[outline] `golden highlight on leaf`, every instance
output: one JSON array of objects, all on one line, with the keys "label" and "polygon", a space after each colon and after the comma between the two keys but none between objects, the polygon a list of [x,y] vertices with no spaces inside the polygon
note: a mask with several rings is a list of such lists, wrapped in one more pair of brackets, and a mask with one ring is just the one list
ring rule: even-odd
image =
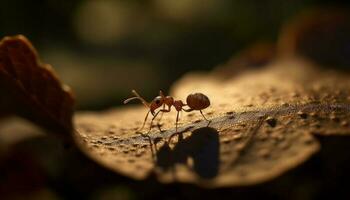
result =
[{"label": "golden highlight on leaf", "polygon": [[[149,177],[155,177],[160,181],[165,183],[178,182],[190,183],[206,187],[238,186],[255,184],[270,180],[301,164],[320,149],[320,145],[314,134],[330,135],[335,134],[350,134],[350,127],[348,122],[350,114],[350,75],[320,69],[302,60],[285,60],[276,60],[264,68],[246,71],[238,76],[226,74],[222,76],[215,71],[209,74],[197,73],[192,73],[185,76],[173,86],[171,95],[179,99],[185,99],[188,94],[195,92],[201,92],[210,98],[211,106],[204,111],[210,122],[203,120],[199,113],[182,113],[177,136],[172,139],[169,145],[166,141],[175,131],[175,111],[164,114],[160,124],[162,133],[155,127],[148,138],[140,135],[137,131],[143,121],[146,110],[141,106],[126,106],[112,110],[99,113],[93,112],[84,112],[78,113],[75,119],[76,132],[75,138],[79,147],[91,158],[106,167],[116,172],[135,179],[145,179]],[[155,144],[156,150],[152,151],[150,141]],[[142,130],[145,134],[148,129]]]}]

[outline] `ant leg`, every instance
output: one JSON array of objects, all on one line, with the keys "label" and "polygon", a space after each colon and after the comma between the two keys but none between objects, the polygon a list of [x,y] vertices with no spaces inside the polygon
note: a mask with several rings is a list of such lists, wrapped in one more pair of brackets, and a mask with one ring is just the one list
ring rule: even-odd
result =
[{"label": "ant leg", "polygon": [[168,143],[169,145],[172,138],[173,137],[178,133],[177,128],[178,124],[179,114],[180,111],[177,111],[176,124],[175,123],[176,126],[175,133],[174,133],[171,135],[170,136],[168,140]]},{"label": "ant leg", "polygon": [[169,107],[166,109],[165,108],[165,103],[163,106],[163,109],[159,111],[161,111],[161,114],[157,123],[158,128],[161,133],[162,131],[161,129],[160,126],[161,128],[160,123],[163,116],[164,112],[170,112],[171,110],[171,106],[167,106]]},{"label": "ant leg", "polygon": [[[151,153],[152,159],[155,163],[156,161],[156,159],[155,154],[153,148],[153,144],[150,136],[142,133],[140,133],[141,136],[147,138],[150,144]],[[156,150],[156,146],[155,144],[155,148]]]},{"label": "ant leg", "polygon": [[176,123],[176,134],[177,132],[178,123],[179,115],[180,111],[177,112]]},{"label": "ant leg", "polygon": [[155,119],[161,110],[157,111],[155,115],[153,117],[151,121],[150,126],[148,133],[151,131],[153,124],[154,119]]},{"label": "ant leg", "polygon": [[191,109],[186,109],[182,108],[182,110],[186,112],[190,112],[194,110],[190,108]]},{"label": "ant leg", "polygon": [[[160,115],[159,119],[157,123],[158,127],[160,126],[160,123],[164,113],[163,111]],[[164,103],[162,111],[163,110],[165,110],[165,105]]]},{"label": "ant leg", "polygon": [[206,121],[209,121],[204,115],[202,112],[202,110],[200,110],[200,112],[203,117]]},{"label": "ant leg", "polygon": [[149,110],[146,115],[142,126],[139,130],[139,131],[143,129],[147,120],[148,116],[150,112]]},{"label": "ant leg", "polygon": [[[211,121],[207,119],[204,115],[201,109],[200,111],[199,109],[200,113],[206,121]],[[181,109],[186,112],[190,112],[194,110],[192,109]]]},{"label": "ant leg", "polygon": [[164,109],[158,110],[154,116],[153,117],[151,121],[150,128],[148,132],[148,134],[151,130],[153,125],[154,118],[155,119],[160,112],[163,112],[161,113],[166,112],[170,112],[171,110],[171,109],[169,106],[168,109]]}]

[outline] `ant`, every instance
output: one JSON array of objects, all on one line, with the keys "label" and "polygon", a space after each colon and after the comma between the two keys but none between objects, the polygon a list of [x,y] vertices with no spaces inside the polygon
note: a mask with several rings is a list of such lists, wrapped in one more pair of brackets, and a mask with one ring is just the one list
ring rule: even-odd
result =
[{"label": "ant", "polygon": [[[153,122],[154,120],[160,112],[164,113],[165,112],[170,112],[172,105],[177,112],[176,123],[176,130],[175,135],[177,132],[177,128],[179,117],[179,112],[183,110],[183,111],[188,112],[195,111],[199,111],[205,120],[209,121],[203,114],[202,110],[210,106],[210,102],[209,98],[205,95],[201,93],[196,93],[188,95],[186,99],[186,105],[180,100],[174,100],[174,98],[170,96],[165,96],[160,89],[159,96],[154,98],[151,102],[148,102],[141,97],[134,89],[132,92],[135,96],[127,99],[123,102],[126,104],[132,100],[136,99],[140,100],[142,104],[146,106],[149,110],[147,113],[142,126],[140,129],[141,131],[144,127],[148,116],[150,112],[153,117],[151,121],[150,129],[149,129],[148,133],[151,131]],[[161,107],[162,105],[163,108],[157,111],[155,110]],[[184,106],[188,106],[189,108],[185,110]]]}]

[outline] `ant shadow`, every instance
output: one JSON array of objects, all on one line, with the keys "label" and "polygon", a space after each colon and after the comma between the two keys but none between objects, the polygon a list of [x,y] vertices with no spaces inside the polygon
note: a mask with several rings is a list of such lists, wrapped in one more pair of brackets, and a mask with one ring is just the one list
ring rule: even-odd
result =
[{"label": "ant shadow", "polygon": [[[217,130],[208,126],[200,128],[194,130],[190,136],[183,138],[183,133],[185,131],[177,133],[178,137],[178,141],[173,148],[170,148],[169,143],[165,142],[159,149],[155,148],[156,150],[156,161],[155,159],[156,166],[165,171],[171,170],[174,174],[174,166],[177,164],[181,164],[185,165],[191,169],[199,176],[202,178],[207,178],[207,179],[215,177],[218,173],[219,165],[219,135]],[[188,159],[192,159],[192,164],[188,164]]]}]

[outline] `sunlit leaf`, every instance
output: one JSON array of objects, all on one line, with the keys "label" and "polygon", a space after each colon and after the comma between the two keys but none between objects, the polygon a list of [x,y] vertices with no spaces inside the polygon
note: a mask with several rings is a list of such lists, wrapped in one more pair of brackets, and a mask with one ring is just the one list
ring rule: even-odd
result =
[{"label": "sunlit leaf", "polygon": [[[174,97],[185,100],[187,95],[193,92],[201,92],[207,95],[211,101],[211,106],[204,110],[205,115],[211,119],[210,123],[204,120],[198,112],[182,113],[180,121],[179,134],[171,140],[170,145],[166,142],[175,131],[174,125],[176,115],[175,111],[164,114],[160,124],[163,132],[159,132],[155,126],[149,134],[149,138],[141,136],[137,131],[142,124],[147,109],[141,106],[127,106],[103,112],[80,112],[75,119],[76,130],[75,138],[79,147],[91,158],[106,167],[116,172],[135,179],[144,179],[155,176],[160,182],[180,182],[191,183],[207,187],[233,186],[250,185],[270,180],[299,165],[320,149],[320,145],[313,134],[349,134],[350,130],[348,121],[350,113],[350,75],[322,70],[304,61],[292,59],[276,60],[276,61],[262,69],[246,71],[238,76],[227,74],[221,75],[215,71],[211,74],[197,73],[188,74],[175,84],[171,93]],[[156,143],[157,149],[152,152],[149,142]],[[147,134],[148,126],[142,131]]]}]

